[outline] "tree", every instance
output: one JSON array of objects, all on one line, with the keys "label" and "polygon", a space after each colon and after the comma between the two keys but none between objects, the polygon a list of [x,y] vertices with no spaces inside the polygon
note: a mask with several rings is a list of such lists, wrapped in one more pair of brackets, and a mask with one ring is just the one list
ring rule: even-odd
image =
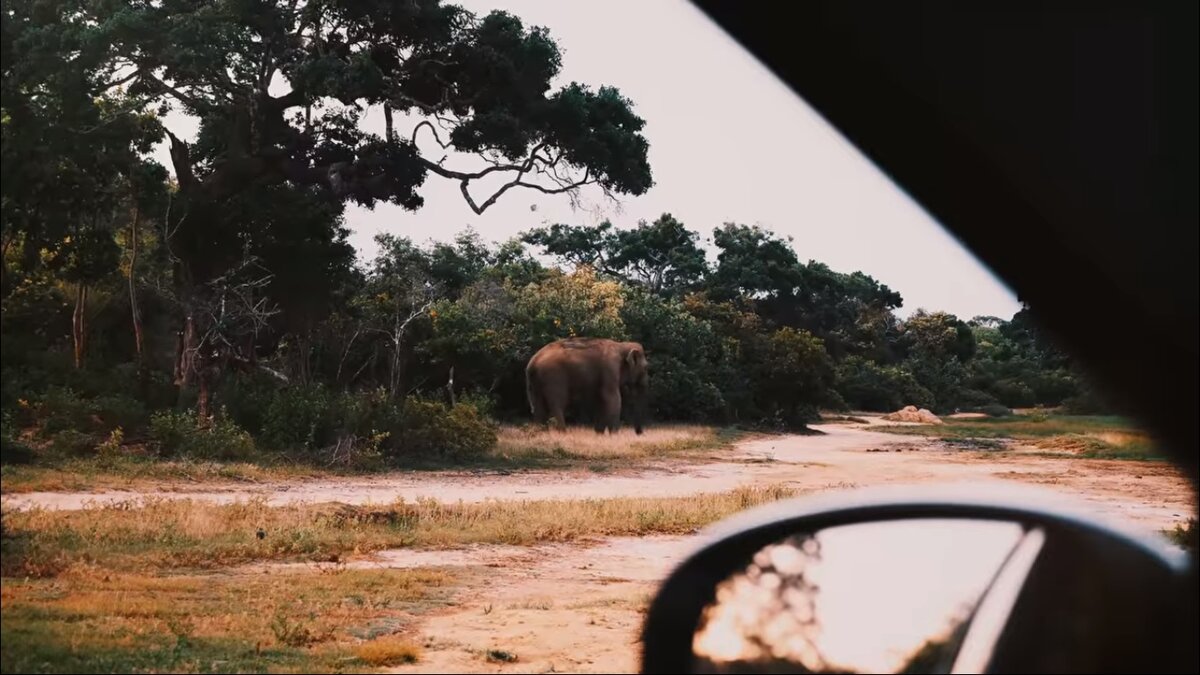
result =
[{"label": "tree", "polygon": [[[160,3],[102,3],[84,6],[83,20],[96,22],[96,40],[107,45],[105,66],[123,73],[112,82],[128,83],[130,91],[149,100],[177,105],[200,120],[200,138],[191,145],[171,135],[171,153],[182,192],[193,200],[218,202],[250,186],[280,182],[319,187],[338,197],[367,205],[383,200],[414,210],[424,203],[417,191],[429,172],[459,182],[465,200],[480,214],[508,190],[520,187],[557,195],[592,184],[614,193],[641,194],[652,185],[641,121],[616,89],[571,83],[551,93],[550,81],[560,72],[561,52],[544,28],[526,28],[518,18],[501,11],[478,17],[458,7],[431,0],[408,3],[342,1],[193,3],[186,0],[170,0]],[[480,155],[488,164],[480,170],[453,169],[420,153],[416,138],[424,130],[443,148]],[[382,138],[359,126],[365,109],[382,109],[389,124]],[[470,191],[474,183],[501,176],[507,180],[481,200]],[[406,136],[394,129],[397,113],[416,121]],[[282,84],[287,93],[271,93]]]},{"label": "tree", "polygon": [[[189,0],[159,2],[68,2],[52,6],[20,4],[28,39],[51,43],[42,56],[77,51],[74,86],[86,99],[123,89],[125,106],[138,112],[176,107],[199,119],[199,137],[190,144],[169,131],[171,158],[178,186],[167,230],[183,324],[200,320],[196,306],[205,284],[237,265],[243,250],[238,235],[251,232],[249,223],[231,218],[228,205],[241,194],[277,185],[316,191],[329,200],[372,205],[383,200],[414,211],[424,204],[418,190],[430,174],[456,181],[469,207],[481,214],[512,188],[574,196],[583,186],[596,185],[607,194],[643,194],[652,184],[642,121],[617,89],[570,83],[552,90],[561,65],[560,49],[544,28],[527,28],[517,17],[498,11],[482,17],[436,0],[397,2],[331,0],[194,3]],[[387,123],[382,137],[363,128],[362,119],[369,109],[381,110]],[[42,58],[30,78],[48,80],[56,71]],[[440,156],[443,151],[477,156],[476,167],[455,166],[463,157]],[[417,141],[438,145],[438,155],[425,155]]]},{"label": "tree", "polygon": [[706,284],[714,300],[726,300],[741,297],[756,299],[768,297],[791,296],[801,280],[800,264],[789,240],[782,240],[763,228],[727,223],[713,232],[713,242],[719,250],[716,268]]},{"label": "tree", "polygon": [[828,393],[833,383],[833,365],[820,339],[807,332],[786,327],[773,332],[765,339],[764,358],[758,363],[757,392],[763,409],[784,425],[802,427],[808,422],[817,419],[817,408],[828,399]]},{"label": "tree", "polygon": [[628,283],[640,285],[655,294],[678,295],[698,282],[707,269],[705,254],[697,245],[697,235],[668,213],[664,213],[651,224],[641,220],[635,228],[617,231],[608,220],[596,226],[572,226],[561,224],[530,230],[521,237],[523,241],[541,247],[545,253],[575,267],[587,266]]},{"label": "tree", "polygon": [[641,222],[635,229],[617,232],[608,265],[614,269],[621,270],[623,277],[641,284],[653,293],[676,295],[686,290],[698,282],[707,269],[705,254],[697,245],[697,234],[689,230],[669,213],[664,213],[652,223]]},{"label": "tree", "polygon": [[361,302],[367,330],[383,337],[388,356],[387,365],[388,374],[387,391],[392,398],[401,395],[405,377],[404,366],[410,345],[406,343],[406,338],[418,320],[424,320],[441,295],[441,289],[433,284],[431,275],[428,255],[406,238],[384,234],[376,237],[380,250],[371,269]]}]

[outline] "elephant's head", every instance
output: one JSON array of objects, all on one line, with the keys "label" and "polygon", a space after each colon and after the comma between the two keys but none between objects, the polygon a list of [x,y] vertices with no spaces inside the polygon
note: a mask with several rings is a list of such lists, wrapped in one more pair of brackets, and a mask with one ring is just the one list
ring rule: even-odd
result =
[{"label": "elephant's head", "polygon": [[647,358],[641,345],[637,343],[624,343],[622,347],[624,352],[621,373],[621,380],[623,393],[628,402],[634,428],[637,434],[642,434],[647,416],[649,383]]}]

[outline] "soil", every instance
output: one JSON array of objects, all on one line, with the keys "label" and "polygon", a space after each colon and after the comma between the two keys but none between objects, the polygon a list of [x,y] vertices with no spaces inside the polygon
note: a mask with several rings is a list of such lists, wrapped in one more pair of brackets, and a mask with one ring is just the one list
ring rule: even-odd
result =
[{"label": "soil", "polygon": [[[155,492],[35,493],[3,496],[4,508],[79,508],[89,503],[154,496],[228,502],[257,496],[275,503],[303,501],[365,504],[426,497],[446,501],[514,500],[673,496],[727,491],[745,485],[786,485],[809,493],[862,486],[970,482],[982,489],[1009,481],[1042,485],[1095,506],[1095,514],[1150,533],[1172,527],[1196,512],[1188,480],[1168,463],[1055,457],[1008,444],[1005,452],[967,447],[915,436],[899,436],[871,430],[871,423],[817,425],[818,435],[761,437],[732,447],[720,461],[686,465],[662,463],[648,468],[609,472],[430,473],[203,489],[164,484]],[[427,616],[412,636],[425,645],[422,661],[394,672],[460,673],[465,672],[636,672],[639,653],[638,636],[645,607],[656,585],[696,542],[692,537],[612,538],[583,545],[491,546],[449,551],[392,551],[349,563],[358,566],[409,567],[445,566],[478,570],[451,608]]]}]

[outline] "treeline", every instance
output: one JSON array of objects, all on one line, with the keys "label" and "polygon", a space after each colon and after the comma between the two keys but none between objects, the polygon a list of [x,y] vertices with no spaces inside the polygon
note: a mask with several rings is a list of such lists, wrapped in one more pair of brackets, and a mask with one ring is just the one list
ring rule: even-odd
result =
[{"label": "treeline", "polygon": [[[480,16],[433,0],[419,3],[97,3],[5,2],[2,25],[0,187],[3,458],[107,452],[145,446],[156,452],[234,458],[257,450],[322,452],[329,458],[477,453],[494,439],[493,419],[525,418],[522,368],[533,351],[556,337],[583,335],[640,340],[652,358],[653,414],[659,419],[784,427],[802,425],[822,406],[887,410],[912,403],[937,410],[1083,402],[1085,391],[1065,358],[1048,346],[1022,312],[1010,321],[921,312],[898,321],[899,295],[863,273],[844,274],[798,258],[790,243],[758,228],[730,224],[714,230],[715,260],[706,259],[694,234],[669,215],[630,229],[554,225],[495,246],[468,232],[449,243],[423,245],[397,234],[380,238],[376,259],[358,262],[346,236],[345,206],[388,203],[417,212],[425,180],[453,180],[472,209],[481,214],[511,189],[572,196],[585,188],[636,197],[653,185],[643,121],[616,88],[556,84],[563,55],[549,33],[502,11]],[[174,108],[198,120],[196,139],[186,142],[163,128],[162,115]],[[152,149],[169,142],[171,171],[151,159]],[[382,136],[362,124],[367,110],[382,112]],[[504,177],[490,197],[478,181]],[[452,167],[469,154],[482,169]]]},{"label": "treeline", "polygon": [[[177,371],[183,329],[169,291],[170,252],[153,226],[143,231],[134,268],[130,225],[112,228],[110,238],[87,244],[115,252],[85,283],[52,257],[28,270],[11,254],[3,306],[3,401],[6,425],[50,426],[52,432],[70,432],[59,444],[87,446],[119,426],[126,439],[150,433],[159,443],[210,456],[235,456],[253,444],[282,451],[328,451],[340,444],[373,442],[385,454],[469,452],[490,443],[483,416],[517,421],[529,418],[522,370],[533,352],[555,338],[580,335],[636,340],[645,344],[652,366],[651,410],[654,419],[790,428],[813,420],[819,407],[889,411],[910,404],[945,412],[1045,405],[1092,406],[1069,361],[1042,338],[1024,310],[1010,320],[920,311],[900,321],[901,296],[864,273],[838,273],[818,262],[801,262],[790,243],[756,227],[728,224],[714,230],[715,262],[708,261],[695,233],[668,214],[632,228],[555,226],[535,229],[496,247],[468,230],[451,242],[417,245],[409,238],[382,234],[375,259],[358,265],[339,214],[266,193],[257,208],[279,209],[251,230],[264,236],[244,239],[243,258],[213,291],[208,332],[200,342],[219,352],[199,386],[181,387]],[[195,413],[152,413],[198,409],[201,417],[226,421],[212,449],[193,447],[180,426],[195,425]],[[270,236],[277,224],[309,234],[299,245],[282,246]],[[466,424],[436,431],[438,420],[454,413]],[[417,427],[428,438],[413,440]]]}]

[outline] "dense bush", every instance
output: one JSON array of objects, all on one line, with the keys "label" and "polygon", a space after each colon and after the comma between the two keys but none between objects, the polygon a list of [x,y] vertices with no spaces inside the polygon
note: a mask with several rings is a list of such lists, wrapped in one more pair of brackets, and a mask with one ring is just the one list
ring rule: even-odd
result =
[{"label": "dense bush", "polygon": [[989,404],[980,408],[979,412],[986,414],[991,417],[1005,417],[1013,414],[1012,410],[1003,405],[997,404]]},{"label": "dense bush", "polygon": [[[996,414],[1015,406],[1067,404],[1074,412],[1105,410],[1063,357],[1037,331],[1024,310],[1008,321],[982,316],[967,322],[947,313],[918,311],[905,320],[895,315],[900,296],[863,273],[841,274],[817,262],[800,263],[789,243],[761,229],[730,225],[718,229],[716,266],[706,267],[692,238],[671,218],[630,230],[553,228],[528,238],[567,264],[546,268],[517,240],[494,250],[470,232],[450,243],[423,247],[399,236],[380,237],[380,254],[363,270],[338,268],[349,260],[343,241],[322,239],[336,274],[325,281],[286,265],[298,252],[275,240],[274,263],[286,266],[267,289],[281,313],[245,339],[255,357],[232,360],[212,375],[209,406],[223,411],[201,426],[193,413],[169,412],[197,408],[198,388],[175,386],[173,354],[178,327],[170,298],[145,287],[147,345],[143,359],[121,361],[132,352],[129,331],[109,329],[124,325],[130,310],[124,288],[105,287],[103,297],[124,299],[99,308],[84,363],[72,358],[66,287],[40,271],[20,278],[4,301],[3,331],[6,347],[0,401],[6,415],[5,462],[28,459],[31,451],[17,440],[28,437],[34,450],[73,455],[149,440],[162,454],[217,459],[265,454],[325,463],[452,461],[479,456],[495,443],[494,419],[528,420],[524,367],[534,352],[554,339],[576,335],[639,341],[650,359],[650,422],[681,421],[797,428],[815,419],[818,407],[890,412],[911,404],[941,413],[974,409]],[[164,259],[149,257],[147,275],[170,276]],[[312,204],[301,198],[299,212],[311,215]],[[312,231],[331,236],[318,217]],[[48,344],[15,353],[8,346]]]},{"label": "dense bush", "polygon": [[474,405],[463,403],[450,407],[440,402],[409,398],[401,406],[398,424],[388,430],[389,435],[383,446],[385,457],[401,460],[448,459],[467,460],[480,457],[495,445],[497,439],[495,424],[480,414]]},{"label": "dense bush", "polygon": [[203,460],[242,460],[252,458],[255,451],[255,445],[252,437],[224,414],[218,415],[201,426],[194,413],[186,411],[161,411],[152,416],[150,422],[150,437],[161,455]]},{"label": "dense bush", "polygon": [[856,410],[883,412],[891,412],[909,405],[931,407],[933,395],[919,383],[910,371],[898,366],[882,366],[861,357],[851,356],[838,365],[835,378],[835,389],[848,408]]},{"label": "dense bush", "polygon": [[33,461],[35,455],[32,449],[18,437],[18,426],[11,411],[4,410],[0,419],[0,464],[25,464]]},{"label": "dense bush", "polygon": [[259,438],[265,447],[281,450],[308,451],[326,447],[335,441],[338,429],[342,422],[342,403],[338,397],[319,384],[281,388],[277,390],[266,405]]}]

